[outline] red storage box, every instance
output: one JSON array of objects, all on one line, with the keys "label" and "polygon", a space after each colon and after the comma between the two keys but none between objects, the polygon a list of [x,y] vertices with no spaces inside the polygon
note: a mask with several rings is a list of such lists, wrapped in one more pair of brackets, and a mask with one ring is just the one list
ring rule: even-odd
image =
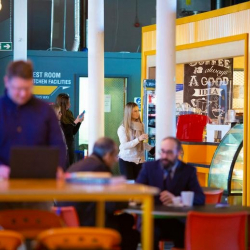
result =
[{"label": "red storage box", "polygon": [[178,118],[177,126],[177,130],[176,137],[181,141],[203,142],[203,132],[204,128],[209,121],[209,117],[204,115],[190,114],[186,115],[180,115]]}]

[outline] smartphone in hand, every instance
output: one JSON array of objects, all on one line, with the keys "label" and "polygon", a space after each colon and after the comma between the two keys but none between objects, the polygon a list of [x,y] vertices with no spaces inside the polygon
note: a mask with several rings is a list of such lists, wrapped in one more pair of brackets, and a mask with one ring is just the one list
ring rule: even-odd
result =
[{"label": "smartphone in hand", "polygon": [[84,115],[86,111],[84,110],[79,116],[80,119],[83,118]]}]

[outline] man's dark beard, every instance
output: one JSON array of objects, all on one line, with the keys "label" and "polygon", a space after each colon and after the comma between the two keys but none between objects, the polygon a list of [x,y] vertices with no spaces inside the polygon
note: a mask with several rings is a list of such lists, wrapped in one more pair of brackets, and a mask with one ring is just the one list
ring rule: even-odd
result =
[{"label": "man's dark beard", "polygon": [[177,158],[173,161],[171,161],[167,159],[162,159],[160,160],[162,165],[165,170],[169,170],[170,169],[176,164],[177,160]]}]

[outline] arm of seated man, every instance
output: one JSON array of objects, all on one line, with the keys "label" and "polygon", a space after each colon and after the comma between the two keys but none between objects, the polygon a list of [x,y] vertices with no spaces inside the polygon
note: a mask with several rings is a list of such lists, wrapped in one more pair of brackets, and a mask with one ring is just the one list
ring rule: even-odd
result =
[{"label": "arm of seated man", "polygon": [[2,164],[0,164],[0,179],[8,179],[9,177],[10,171],[10,167],[6,165]]},{"label": "arm of seated man", "polygon": [[167,191],[162,191],[160,194],[160,201],[164,204],[162,205],[168,206],[166,205],[171,204],[173,203],[172,200],[175,196],[171,193]]}]

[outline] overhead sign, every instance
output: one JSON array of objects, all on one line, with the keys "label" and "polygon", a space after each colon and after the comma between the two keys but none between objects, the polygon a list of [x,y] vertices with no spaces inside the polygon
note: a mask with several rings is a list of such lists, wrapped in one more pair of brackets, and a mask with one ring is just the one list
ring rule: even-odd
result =
[{"label": "overhead sign", "polygon": [[0,42],[0,51],[12,51],[12,42]]},{"label": "overhead sign", "polygon": [[143,86],[147,88],[155,88],[156,84],[156,83],[155,79],[145,79],[144,82]]},{"label": "overhead sign", "polygon": [[71,86],[72,82],[72,80],[66,76],[64,76],[64,72],[58,71],[34,71],[33,74],[34,88],[33,92],[36,97],[50,102],[54,102],[56,98],[57,95],[63,92],[65,92],[69,94],[69,90]]}]

